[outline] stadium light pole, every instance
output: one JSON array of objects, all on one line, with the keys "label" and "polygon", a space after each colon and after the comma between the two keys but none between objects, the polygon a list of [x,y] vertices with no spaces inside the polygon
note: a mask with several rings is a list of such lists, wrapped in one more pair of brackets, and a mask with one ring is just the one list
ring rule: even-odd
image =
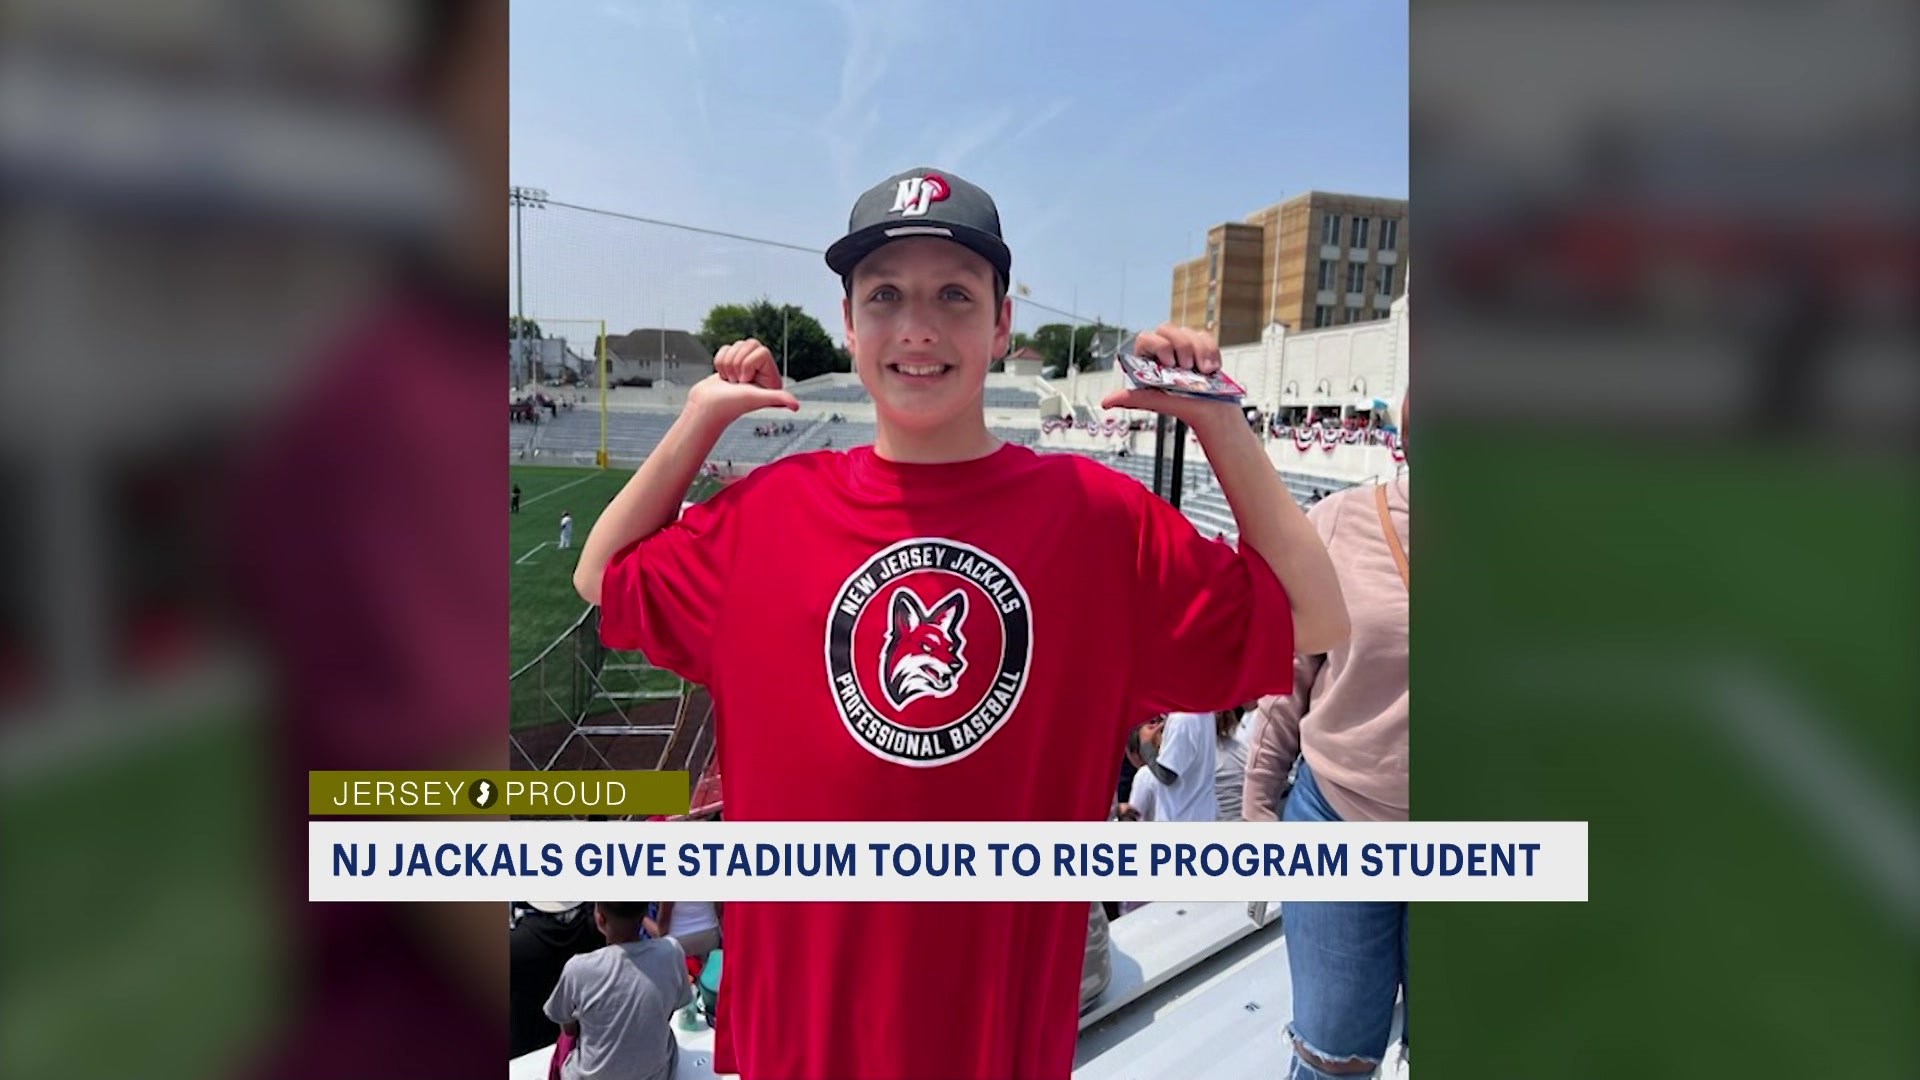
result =
[{"label": "stadium light pole", "polygon": [[1075,345],[1077,341],[1077,321],[1078,315],[1077,288],[1076,284],[1072,309],[1075,316],[1069,320],[1070,333],[1066,376],[1069,386],[1069,397],[1075,384],[1075,372],[1077,368],[1075,361]]},{"label": "stadium light pole", "polygon": [[515,186],[510,186],[510,203],[515,208],[516,296],[517,321],[515,335],[516,377],[521,380],[516,389],[524,389],[524,377],[531,369],[525,350],[526,318],[524,307],[524,249],[522,215],[524,207],[544,208],[549,194],[543,189]]},{"label": "stadium light pole", "polygon": [[1272,236],[1274,247],[1274,254],[1271,275],[1271,286],[1268,325],[1277,320],[1277,297],[1280,248],[1279,235],[1279,215],[1277,210],[1270,219],[1270,225],[1268,231]]}]

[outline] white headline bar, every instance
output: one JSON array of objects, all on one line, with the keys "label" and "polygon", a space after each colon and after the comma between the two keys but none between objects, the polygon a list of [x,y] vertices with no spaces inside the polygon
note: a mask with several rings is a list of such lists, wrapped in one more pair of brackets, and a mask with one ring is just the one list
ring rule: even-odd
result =
[{"label": "white headline bar", "polygon": [[316,901],[700,900],[925,901],[1163,900],[1586,901],[1588,894],[1588,825],[1582,822],[1372,823],[720,822],[410,821],[315,821],[309,824],[309,900]]}]

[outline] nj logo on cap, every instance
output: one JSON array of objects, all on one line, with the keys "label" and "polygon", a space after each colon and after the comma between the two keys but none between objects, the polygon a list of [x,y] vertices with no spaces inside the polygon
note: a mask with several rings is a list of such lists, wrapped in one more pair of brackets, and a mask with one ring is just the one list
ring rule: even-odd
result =
[{"label": "nj logo on cap", "polygon": [[899,213],[905,216],[924,216],[934,202],[944,200],[949,196],[950,188],[944,178],[936,174],[929,174],[923,177],[902,179],[898,182],[895,200],[890,212]]}]

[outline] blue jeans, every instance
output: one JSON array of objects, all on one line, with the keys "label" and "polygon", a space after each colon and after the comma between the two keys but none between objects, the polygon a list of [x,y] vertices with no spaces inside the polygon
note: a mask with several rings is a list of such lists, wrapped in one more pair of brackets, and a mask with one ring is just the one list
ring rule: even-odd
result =
[{"label": "blue jeans", "polygon": [[[1282,923],[1289,958],[1294,1014],[1286,1034],[1325,1062],[1381,1062],[1388,1045],[1397,995],[1405,991],[1407,970],[1408,906],[1403,902],[1288,902],[1282,903]],[[1326,801],[1303,757],[1282,815],[1283,821],[1334,822],[1341,820]],[[1318,1080],[1336,1076],[1300,1060],[1296,1053],[1286,1076],[1291,1080]]]}]

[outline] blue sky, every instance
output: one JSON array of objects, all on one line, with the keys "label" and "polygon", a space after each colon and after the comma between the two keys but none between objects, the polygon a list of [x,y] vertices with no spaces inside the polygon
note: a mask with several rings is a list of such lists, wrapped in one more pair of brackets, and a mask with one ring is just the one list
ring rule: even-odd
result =
[{"label": "blue sky", "polygon": [[[512,6],[512,182],[547,189],[556,200],[823,249],[843,232],[853,199],[889,174],[921,164],[948,169],[986,188],[998,201],[1018,281],[1040,302],[1140,328],[1166,318],[1172,265],[1202,251],[1205,230],[1310,188],[1400,198],[1408,194],[1406,3],[1347,0],[1317,4],[1042,0],[522,0]],[[526,212],[526,309],[530,315],[606,317],[614,331],[661,322],[691,330],[711,304],[766,295],[807,308],[839,339],[839,284],[818,257],[552,210]],[[1028,309],[1016,315],[1021,330],[1056,317]]]}]

